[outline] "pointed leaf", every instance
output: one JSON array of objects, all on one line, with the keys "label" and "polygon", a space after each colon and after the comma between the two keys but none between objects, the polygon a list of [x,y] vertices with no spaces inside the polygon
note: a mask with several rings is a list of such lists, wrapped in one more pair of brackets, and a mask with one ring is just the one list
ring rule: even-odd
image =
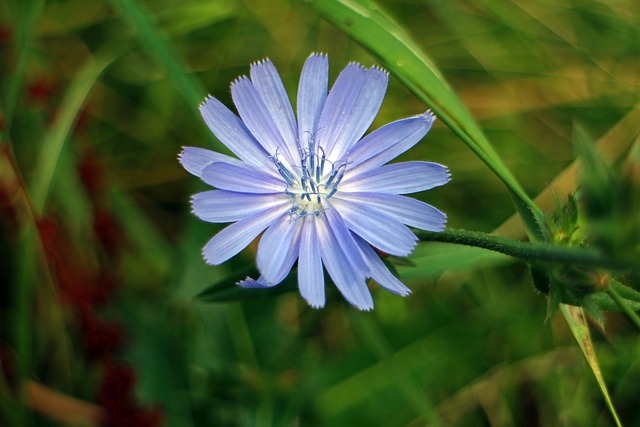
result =
[{"label": "pointed leaf", "polygon": [[622,425],[614,407],[596,357],[595,350],[590,335],[588,326],[585,317],[583,309],[578,307],[570,306],[562,304],[560,308],[562,312],[592,371],[600,388],[606,403],[617,426],[621,427]]}]

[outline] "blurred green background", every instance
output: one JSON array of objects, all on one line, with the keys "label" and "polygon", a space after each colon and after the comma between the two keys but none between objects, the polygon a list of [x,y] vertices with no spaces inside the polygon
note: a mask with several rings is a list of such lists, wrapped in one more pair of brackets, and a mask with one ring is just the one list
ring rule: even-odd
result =
[{"label": "blurred green background", "polygon": [[[440,244],[421,244],[400,272],[414,294],[403,299],[373,287],[375,311],[359,313],[331,289],[325,309],[311,310],[296,292],[238,302],[204,303],[192,300],[199,292],[254,261],[251,248],[221,267],[206,266],[199,249],[221,227],[196,220],[189,212],[189,195],[206,187],[180,167],[176,158],[183,144],[225,151],[200,120],[197,105],[210,93],[232,108],[229,83],[249,70],[250,63],[268,56],[277,67],[293,100],[302,64],[312,51],[329,54],[332,81],[349,61],[377,64],[365,50],[319,16],[314,1],[202,0],[119,0],[86,2],[77,0],[0,1],[0,75],[2,82],[0,176],[0,361],[0,425],[333,426],[615,426],[590,370],[561,315],[546,319],[546,298],[535,292],[526,266],[492,253]],[[400,0],[379,2],[429,54],[483,128],[501,156],[532,197],[542,193],[574,160],[571,135],[574,122],[582,123],[612,161],[637,134],[640,75],[640,3],[634,0],[591,1],[459,0]],[[515,213],[505,187],[449,129],[437,122],[425,139],[400,159],[424,159],[448,165],[453,176],[449,185],[416,196],[446,211],[451,227],[491,232]],[[640,344],[625,318],[617,314],[606,316],[606,329],[592,328],[598,359],[623,424],[640,425],[637,396],[640,392]],[[425,106],[392,76],[384,103],[373,127],[426,110]],[[508,226],[504,233],[518,235],[517,227]]]}]

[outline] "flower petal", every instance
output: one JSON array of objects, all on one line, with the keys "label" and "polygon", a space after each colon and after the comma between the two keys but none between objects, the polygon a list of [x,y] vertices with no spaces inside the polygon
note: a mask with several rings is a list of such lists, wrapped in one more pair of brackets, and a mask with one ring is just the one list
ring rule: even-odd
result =
[{"label": "flower petal", "polygon": [[335,284],[347,301],[360,310],[371,310],[373,307],[373,301],[370,293],[366,285],[365,277],[359,274],[354,268],[351,263],[350,254],[345,254],[333,233],[324,214],[320,214],[316,219],[317,234],[319,244],[320,252],[324,265]]},{"label": "flower petal", "polygon": [[365,192],[373,190],[380,193],[405,194],[427,190],[447,183],[451,179],[447,168],[436,163],[415,161],[390,164],[356,174],[351,171],[347,174],[340,185],[340,191],[347,192]]},{"label": "flower petal", "polygon": [[287,252],[281,264],[280,270],[279,270],[274,279],[274,283],[278,284],[288,276],[294,264],[298,258],[299,252],[301,232],[301,228],[299,225],[295,230],[291,243]]},{"label": "flower petal", "polygon": [[289,199],[286,195],[277,193],[273,194],[266,194],[244,193],[222,190],[211,190],[192,195],[192,212],[199,218],[204,221],[216,223],[234,222],[261,211],[277,206],[285,206]]},{"label": "flower petal", "polygon": [[[293,238],[298,226],[298,219],[292,217],[287,215],[283,215],[267,229],[261,238],[258,247],[256,261],[258,269],[267,282],[278,283],[285,277],[283,277],[278,281],[283,265],[287,265],[286,258],[287,253],[295,243]],[[291,264],[291,266],[297,257],[297,249],[294,253],[296,257]]]},{"label": "flower petal", "polygon": [[240,77],[231,84],[231,91],[233,100],[244,123],[256,139],[264,148],[269,155],[274,156],[278,154],[284,155],[286,159],[285,164],[290,167],[297,164],[290,149],[290,143],[284,140],[265,103],[252,83],[247,77]]},{"label": "flower petal", "polygon": [[275,177],[258,170],[253,169],[243,165],[233,165],[219,162],[215,162],[205,168],[202,174],[202,178],[204,182],[214,187],[224,190],[249,193],[283,193],[286,187],[286,183],[280,178]]},{"label": "flower petal", "polygon": [[326,55],[313,53],[305,63],[301,74],[297,97],[298,139],[303,149],[306,148],[307,141],[315,135],[318,129],[318,124],[327,95],[328,89],[328,59]]},{"label": "flower petal", "polygon": [[[324,147],[328,154],[328,158],[334,162],[342,159],[344,155],[353,145],[357,143],[371,125],[379,110],[385,95],[388,81],[388,75],[386,71],[376,67],[372,67],[366,71],[362,86],[356,98],[350,106],[341,111],[337,121],[325,124],[331,129],[332,133],[329,139],[325,134]],[[327,107],[331,107],[330,99],[327,99]],[[320,128],[324,125],[321,119]]]},{"label": "flower petal", "polygon": [[367,243],[361,238],[355,235],[355,240],[363,254],[369,265],[371,274],[371,278],[381,286],[391,292],[403,296],[408,296],[412,291],[407,287],[397,278],[392,274],[368,243]]},{"label": "flower petal", "polygon": [[363,238],[373,246],[387,253],[398,256],[406,256],[412,251],[416,244],[417,238],[408,228],[395,218],[366,206],[356,203],[336,195],[332,199],[332,204],[338,211],[349,229]]},{"label": "flower petal", "polygon": [[201,178],[203,170],[213,162],[223,162],[238,165],[242,163],[237,159],[220,153],[205,149],[196,147],[183,147],[183,151],[179,155],[179,161],[184,168],[190,173]]},{"label": "flower petal", "polygon": [[300,241],[298,267],[298,283],[300,292],[303,298],[308,302],[311,307],[318,308],[323,307],[325,303],[325,299],[324,278],[321,255],[320,255],[318,239],[315,226],[315,216],[305,216],[303,219]]},{"label": "flower petal", "polygon": [[321,143],[326,152],[330,146],[333,146],[340,133],[345,125],[366,80],[367,70],[357,63],[351,63],[342,70],[332,87],[329,93],[319,119],[318,126],[319,132],[317,136]]},{"label": "flower petal", "polygon": [[[255,63],[251,66],[250,75],[252,83],[263,101],[270,114],[273,121],[280,133],[284,142],[288,144],[291,154],[298,155],[297,143],[298,133],[297,124],[289,98],[281,79],[274,65],[269,59]],[[297,165],[298,158],[294,158]]]},{"label": "flower petal", "polygon": [[275,208],[259,212],[251,216],[245,218],[226,227],[209,240],[203,249],[202,253],[206,262],[213,265],[219,265],[235,255],[243,249],[250,243],[266,228],[275,221],[282,215],[287,215],[285,210],[281,207],[273,207]]},{"label": "flower petal", "polygon": [[236,155],[240,159],[252,165],[264,168],[266,165],[270,165],[271,170],[275,171],[271,161],[268,160],[269,154],[265,150],[251,134],[243,122],[223,104],[214,97],[209,96],[200,106],[200,111],[202,116],[209,128],[220,141]]},{"label": "flower petal", "polygon": [[404,196],[392,194],[374,193],[348,193],[348,200],[355,203],[362,205],[391,216],[398,220],[404,224],[409,226],[431,231],[441,231],[444,229],[447,219],[446,215],[434,207],[419,200]]},{"label": "flower petal", "polygon": [[358,273],[364,276],[368,276],[368,265],[360,253],[354,241],[352,234],[346,225],[343,219],[340,215],[338,211],[331,206],[324,210],[328,223],[328,224],[341,247],[344,253],[349,254],[351,265]]},{"label": "flower petal", "polygon": [[359,171],[369,170],[383,165],[392,160],[412,147],[424,137],[431,127],[435,119],[433,113],[427,112],[424,114],[399,120],[382,126],[363,138],[349,151],[348,158],[349,168],[356,172],[356,167],[360,165]]}]

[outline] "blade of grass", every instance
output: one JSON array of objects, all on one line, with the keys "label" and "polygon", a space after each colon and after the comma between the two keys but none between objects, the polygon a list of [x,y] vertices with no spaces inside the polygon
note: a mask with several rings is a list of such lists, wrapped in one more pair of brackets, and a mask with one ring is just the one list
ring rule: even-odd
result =
[{"label": "blade of grass", "polygon": [[[30,189],[31,204],[36,220],[44,210],[49,192],[53,185],[56,177],[56,170],[63,148],[74,123],[94,84],[110,63],[116,58],[110,54],[89,59],[69,88],[62,102],[58,118],[42,144],[37,171]],[[19,245],[15,283],[15,332],[16,350],[18,354],[18,383],[21,384],[29,376],[31,369],[31,361],[33,276],[37,268],[36,243],[37,234],[34,223],[22,234]],[[25,411],[21,411],[21,425],[27,425],[29,414]]]},{"label": "blade of grass", "polygon": [[[540,230],[534,224],[543,220],[542,212],[528,196],[497,154],[474,119],[429,57],[400,26],[396,23],[372,0],[327,0],[313,3],[314,8],[324,17],[366,48],[393,74],[433,111],[504,183],[509,189],[512,196],[521,202],[515,204],[519,214],[532,219],[525,221],[532,238],[539,237]],[[523,204],[528,209],[522,209]]]},{"label": "blade of grass", "polygon": [[614,407],[601,371],[596,356],[595,351],[583,310],[583,308],[561,304],[560,308],[571,330],[574,337],[578,343],[593,373],[600,388],[606,404],[617,426],[621,427],[622,425]]},{"label": "blade of grass", "polygon": [[0,143],[8,143],[10,138],[10,131],[17,104],[21,94],[22,84],[29,54],[28,46],[36,22],[44,8],[44,0],[36,0],[24,2],[18,0],[7,3],[10,7],[12,21],[16,23],[15,27],[15,46],[18,57],[15,68],[10,76],[4,91],[6,94],[2,97],[5,123],[3,129],[0,129]]},{"label": "blade of grass", "polygon": [[[120,14],[123,20],[129,24],[135,31],[143,48],[166,70],[168,77],[174,86],[177,92],[183,99],[204,131],[205,126],[201,118],[197,107],[202,101],[207,93],[201,82],[194,76],[185,72],[188,68],[184,60],[163,34],[156,22],[151,18],[152,14],[141,4],[135,0],[110,0],[111,4]],[[221,144],[217,143],[210,132],[206,132],[207,136],[222,149]]]},{"label": "blade of grass", "polygon": [[94,57],[90,57],[71,84],[61,104],[56,121],[43,142],[38,161],[37,173],[31,186],[31,196],[36,214],[41,214],[44,210],[49,193],[55,181],[56,168],[68,137],[92,89],[100,77],[117,56],[112,53],[106,53]]}]

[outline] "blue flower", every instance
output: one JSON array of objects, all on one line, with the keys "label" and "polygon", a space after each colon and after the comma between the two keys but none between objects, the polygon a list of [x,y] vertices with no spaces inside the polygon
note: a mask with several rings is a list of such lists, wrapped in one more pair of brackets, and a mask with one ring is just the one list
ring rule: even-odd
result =
[{"label": "blue flower", "polygon": [[418,240],[409,227],[441,232],[446,222],[446,215],[430,205],[403,195],[430,189],[447,183],[450,178],[447,168],[436,163],[417,161],[387,164],[419,142],[429,130],[436,117],[429,112],[390,123],[363,137],[379,111],[387,87],[388,73],[376,66],[368,69],[351,62],[340,74],[328,94],[328,60],[325,54],[312,54],[303,67],[297,95],[297,119],[281,80],[273,64],[268,59],[252,64],[249,77],[243,76],[231,83],[231,94],[240,118],[213,97],[208,97],[200,107],[201,114],[212,132],[237,158],[196,147],[185,147],[179,158],[185,169],[216,189],[194,195],[192,201],[193,213],[202,220],[214,223],[232,223],[209,240],[202,252],[207,263],[217,265],[233,257],[264,231],[257,248],[257,266],[261,276],[256,280],[248,278],[238,284],[244,287],[269,287],[279,284],[289,273],[296,262],[300,294],[313,308],[325,305],[323,266],[344,297],[359,310],[373,309],[373,301],[365,280],[370,278],[391,292],[404,296],[411,292],[386,267],[375,250],[402,257],[409,255]]}]

